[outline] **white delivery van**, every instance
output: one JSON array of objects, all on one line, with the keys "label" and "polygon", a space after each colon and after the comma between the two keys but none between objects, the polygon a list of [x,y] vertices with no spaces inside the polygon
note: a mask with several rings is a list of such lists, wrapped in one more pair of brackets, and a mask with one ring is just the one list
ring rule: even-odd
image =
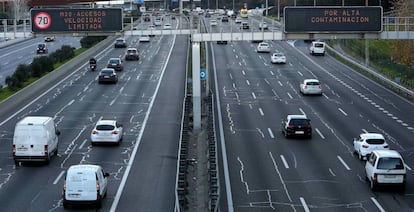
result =
[{"label": "white delivery van", "polygon": [[63,207],[66,208],[70,206],[81,205],[90,205],[100,209],[102,203],[102,199],[106,197],[107,191],[107,178],[110,174],[104,172],[101,166],[97,165],[72,165],[67,171],[63,188]]},{"label": "white delivery van", "polygon": [[326,46],[325,42],[315,41],[314,40],[311,44],[310,49],[310,54],[313,55],[320,55],[324,56],[325,54],[325,44]]},{"label": "white delivery van", "polygon": [[40,116],[27,116],[21,120],[16,124],[13,139],[13,156],[16,166],[20,165],[20,162],[40,161],[44,161],[45,163],[49,163],[52,154],[57,155],[58,151],[58,136],[60,133],[56,128],[54,121],[52,117]]}]

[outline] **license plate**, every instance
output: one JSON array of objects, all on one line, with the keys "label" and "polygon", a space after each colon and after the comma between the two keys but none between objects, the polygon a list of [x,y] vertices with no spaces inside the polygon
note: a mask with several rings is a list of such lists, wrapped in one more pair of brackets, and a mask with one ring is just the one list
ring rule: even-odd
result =
[{"label": "license plate", "polygon": [[397,177],[394,175],[384,175],[384,178],[390,179],[394,179]]},{"label": "license plate", "polygon": [[304,134],[304,131],[295,131],[295,134]]},{"label": "license plate", "polygon": [[110,78],[110,76],[104,76],[104,78]]}]

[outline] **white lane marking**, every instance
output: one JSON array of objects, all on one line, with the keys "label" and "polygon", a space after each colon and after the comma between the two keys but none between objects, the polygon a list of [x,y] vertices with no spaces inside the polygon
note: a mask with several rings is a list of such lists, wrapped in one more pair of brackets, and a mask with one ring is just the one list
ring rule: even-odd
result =
[{"label": "white lane marking", "polygon": [[346,116],[348,116],[348,115],[345,111],[340,108],[338,108],[339,111]]},{"label": "white lane marking", "polygon": [[335,177],[336,176],[334,172],[329,168],[329,173],[330,171],[331,175]]},{"label": "white lane marking", "polygon": [[325,138],[318,128],[315,128],[315,131],[319,134],[322,139],[326,139]]},{"label": "white lane marking", "polygon": [[287,93],[287,95],[288,95],[290,99],[294,99],[293,98],[290,93]]},{"label": "white lane marking", "polygon": [[275,160],[271,152],[269,152],[270,157],[273,163],[275,169],[284,188],[285,193],[290,202],[292,202],[292,198],[291,198],[289,193],[285,182],[279,170]]},{"label": "white lane marking", "polygon": [[235,83],[232,83],[233,88],[236,89],[236,87]]},{"label": "white lane marking", "polygon": [[381,212],[385,212],[385,210],[383,208],[379,203],[374,197],[371,197],[371,199],[373,202]]},{"label": "white lane marking", "polygon": [[347,170],[352,170],[350,168],[340,156],[338,155],[337,157],[343,165]]},{"label": "white lane marking", "polygon": [[253,99],[256,99],[256,96],[254,92],[252,92]]},{"label": "white lane marking", "polygon": [[250,84],[249,80],[246,80],[247,85],[251,85]]},{"label": "white lane marking", "polygon": [[270,83],[265,77],[264,81],[269,85],[270,85]]},{"label": "white lane marking", "polygon": [[365,133],[367,133],[369,132],[365,129],[363,129],[361,130]]},{"label": "white lane marking", "polygon": [[273,77],[274,73],[271,71],[270,72],[270,73]]},{"label": "white lane marking", "polygon": [[281,81],[278,81],[278,84],[282,87],[283,87],[283,83],[282,85]]},{"label": "white lane marking", "polygon": [[263,112],[262,108],[260,108],[258,109],[261,116],[264,116],[264,112]]},{"label": "white lane marking", "polygon": [[303,76],[303,74],[299,71],[296,72],[301,76]]},{"label": "white lane marking", "polygon": [[412,170],[411,166],[410,168],[406,163],[405,166],[410,172]]},{"label": "white lane marking", "polygon": [[54,181],[53,183],[55,186],[62,177],[65,172],[64,170],[60,172],[60,173]]},{"label": "white lane marking", "polygon": [[244,165],[240,158],[241,157],[237,157],[237,159],[239,162],[241,167],[240,168],[239,175],[240,173],[240,178],[241,182],[245,185],[247,195],[248,194],[250,193],[249,187],[247,182],[244,178],[243,171],[244,173]]},{"label": "white lane marking", "polygon": [[284,156],[282,155],[280,155],[280,157],[286,169],[289,169],[289,166]]},{"label": "white lane marking", "polygon": [[[145,129],[155,101],[157,95],[162,81],[163,81],[163,77],[168,64],[168,62],[164,64],[163,70],[162,70],[159,78],[158,83],[151,99],[150,103],[149,103],[147,112],[141,126],[142,126],[138,136],[135,143],[133,150],[131,153],[130,159],[126,168],[123,176],[113,201],[110,210],[110,212],[115,212],[120,200],[121,195],[123,192],[127,180],[132,167],[133,167],[133,163],[137,152],[141,142],[144,132]],[[170,51],[167,57],[166,61],[170,61],[170,57],[174,48],[170,48]],[[174,34],[174,38],[172,43],[172,47],[175,45],[176,37]]]},{"label": "white lane marking", "polygon": [[299,111],[304,115],[306,115],[306,114],[301,107],[300,109],[299,107]]},{"label": "white lane marking", "polygon": [[300,197],[300,201],[305,211],[306,212],[310,212],[310,210],[308,206],[303,197]]},{"label": "white lane marking", "polygon": [[245,71],[243,70],[242,69],[242,74],[245,75],[246,75]]},{"label": "white lane marking", "polygon": [[268,132],[271,138],[273,139],[274,137],[274,135],[271,129],[269,128],[268,127]]},{"label": "white lane marking", "polygon": [[84,139],[84,140],[80,146],[79,145],[78,149],[82,149],[85,144],[86,144],[87,140],[88,139]]},{"label": "white lane marking", "polygon": [[233,77],[231,73],[229,73],[230,80],[231,78],[233,81]]}]

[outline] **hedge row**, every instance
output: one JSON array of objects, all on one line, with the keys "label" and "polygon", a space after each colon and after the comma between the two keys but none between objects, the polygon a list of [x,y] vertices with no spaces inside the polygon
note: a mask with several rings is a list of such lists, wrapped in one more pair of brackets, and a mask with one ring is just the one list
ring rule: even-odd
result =
[{"label": "hedge row", "polygon": [[11,75],[6,77],[5,81],[9,89],[13,90],[17,90],[23,87],[25,82],[30,78],[33,77],[37,78],[42,76],[45,74],[54,70],[53,64],[65,61],[75,56],[75,48],[65,45],[59,49],[47,56],[35,57],[30,65],[25,64],[19,64],[15,72]]}]

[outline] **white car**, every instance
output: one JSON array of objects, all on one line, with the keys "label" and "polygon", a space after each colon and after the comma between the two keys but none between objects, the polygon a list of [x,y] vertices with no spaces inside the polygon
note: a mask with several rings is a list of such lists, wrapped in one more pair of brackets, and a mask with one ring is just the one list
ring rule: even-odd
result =
[{"label": "white car", "polygon": [[388,185],[393,186],[398,185],[401,190],[404,191],[406,184],[406,178],[407,172],[405,163],[401,155],[397,151],[393,150],[374,150],[371,154],[366,163],[365,166],[366,179],[370,182],[370,186],[372,190],[375,190],[378,186],[383,185]]},{"label": "white car", "polygon": [[114,143],[118,145],[120,144],[123,138],[123,126],[115,120],[104,120],[100,119],[97,123],[91,133],[91,144],[94,145],[97,143]]},{"label": "white car", "polygon": [[261,30],[264,29],[262,30],[267,30],[268,28],[268,26],[266,22],[263,22],[259,23],[259,29]]},{"label": "white car", "polygon": [[302,93],[304,95],[313,95],[311,94],[318,95],[322,95],[322,86],[318,79],[305,79],[300,85],[300,93]]},{"label": "white car", "polygon": [[275,53],[271,56],[271,63],[280,63],[285,64],[286,62],[286,57],[283,53],[279,52]]},{"label": "white car", "polygon": [[172,27],[173,26],[169,23],[165,23],[167,24],[164,24],[163,28],[166,29],[171,29]]},{"label": "white car", "polygon": [[210,22],[210,26],[217,26],[218,24],[217,20],[213,19],[211,19]]},{"label": "white car", "polygon": [[157,26],[161,26],[162,24],[162,20],[161,19],[157,19],[154,21],[154,25]]},{"label": "white car", "polygon": [[382,134],[376,133],[363,133],[359,135],[359,138],[354,138],[353,144],[354,148],[354,152],[358,155],[359,160],[364,160],[371,154],[373,150],[380,150],[389,149],[389,146],[385,140],[384,136]]},{"label": "white car", "polygon": [[141,35],[139,38],[139,42],[150,42],[150,38],[149,35]]},{"label": "white car", "polygon": [[269,44],[265,42],[262,42],[258,44],[257,48],[257,52],[260,52],[258,53],[262,52],[266,53],[270,53],[270,46]]}]

